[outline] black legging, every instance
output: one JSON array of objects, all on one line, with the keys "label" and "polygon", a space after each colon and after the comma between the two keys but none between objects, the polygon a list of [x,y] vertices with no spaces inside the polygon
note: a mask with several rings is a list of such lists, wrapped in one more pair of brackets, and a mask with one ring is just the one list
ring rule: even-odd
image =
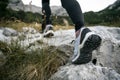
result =
[{"label": "black legging", "polygon": [[[61,1],[63,8],[65,8],[69,15],[75,25],[75,29],[76,31],[80,29],[80,28],[84,26],[84,21],[82,11],[79,4],[76,0],[61,0]],[[42,8],[45,12],[46,16],[46,24],[51,24],[50,15],[51,17],[51,10],[49,4],[50,3],[49,0],[42,0]]]}]

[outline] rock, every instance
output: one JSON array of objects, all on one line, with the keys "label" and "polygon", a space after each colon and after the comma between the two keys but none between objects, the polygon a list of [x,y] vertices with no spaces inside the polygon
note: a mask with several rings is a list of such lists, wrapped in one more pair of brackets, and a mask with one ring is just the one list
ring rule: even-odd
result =
[{"label": "rock", "polygon": [[11,28],[5,28],[3,32],[3,35],[8,36],[17,36],[18,34],[19,33],[15,30]]},{"label": "rock", "polygon": [[[9,0],[9,4],[8,4],[7,8],[9,8],[16,11],[20,11],[21,10],[25,12],[29,12],[42,14],[42,8],[31,4],[32,5],[28,4],[30,5],[25,5],[22,0]],[[60,16],[68,16],[67,12],[66,11],[63,7],[59,6],[51,6],[52,12],[53,15]]]},{"label": "rock", "polygon": [[9,38],[4,35],[3,34],[4,28],[1,28],[0,31],[0,41],[4,41],[2,42],[8,41]]},{"label": "rock", "polygon": [[57,16],[55,15],[60,16],[62,15],[63,16],[68,16],[68,15],[65,9],[61,6],[51,6],[52,11],[52,15]]},{"label": "rock", "polygon": [[21,10],[27,12],[40,13],[41,15],[42,11],[41,7],[38,7],[34,5],[25,5],[22,0],[9,0],[9,4],[8,4],[7,8],[9,8],[16,11],[20,11]]},{"label": "rock", "polygon": [[96,51],[93,52],[93,59],[96,59],[97,63],[96,61],[96,65],[105,66],[106,67],[110,67],[117,71],[119,74],[120,72],[120,58],[119,60],[120,56],[120,46],[119,48],[120,43],[115,43],[108,40],[106,41],[104,41],[100,47],[100,49]]},{"label": "rock", "polygon": [[0,41],[4,41],[5,40],[5,36],[1,33],[3,33],[3,30],[0,30]]},{"label": "rock", "polygon": [[90,63],[82,65],[67,65],[63,67],[60,68],[58,72],[53,75],[49,80],[120,80],[120,74],[119,74],[115,71],[112,69],[106,67],[102,67],[93,65]]},{"label": "rock", "polygon": [[23,0],[9,0],[9,4],[8,4],[7,8],[11,8],[13,10],[20,11],[18,10],[23,10],[24,9],[24,5],[22,1]]},{"label": "rock", "polygon": [[57,49],[65,53],[66,55],[66,56],[70,57],[73,53],[73,46],[72,46],[69,44],[63,44],[65,45],[61,45],[57,47]]},{"label": "rock", "polygon": [[96,60],[96,65],[101,66],[113,68],[115,70],[119,73],[120,73],[120,58],[119,60],[120,54],[120,46],[119,48],[120,44],[120,39],[119,41],[120,35],[119,37],[120,33],[120,28],[116,28],[112,27],[114,28],[102,27],[96,27],[96,30],[95,28],[91,30],[98,32],[97,33],[102,37],[102,43],[100,47],[100,48],[93,52],[93,60]]},{"label": "rock", "polygon": [[[108,32],[111,32],[117,40],[120,40],[120,35],[119,37],[120,33],[120,29],[118,28],[112,28],[114,29],[110,28],[106,30],[110,31]],[[116,35],[114,35],[114,34],[115,34]]]},{"label": "rock", "polygon": [[[112,68],[119,73],[120,73],[120,58],[119,60],[120,56],[120,41],[119,39],[120,35],[119,37],[120,33],[120,28],[116,28],[112,27],[112,28],[99,26],[97,27],[90,27],[91,30],[95,32],[102,37],[102,42],[100,46],[97,50],[93,51],[93,59],[92,59],[94,64],[98,66],[100,66]],[[73,54],[73,46],[70,47],[70,45],[65,45],[65,44],[69,42],[64,42],[66,43],[63,43],[63,45],[61,45],[57,48],[70,56]],[[68,34],[64,34],[65,37],[62,38],[61,36],[60,39],[55,38],[59,44],[65,41],[70,40],[68,41],[72,41],[73,37],[68,37]],[[73,36],[72,33],[73,35],[72,31],[68,31],[63,33],[69,33],[69,36]],[[61,40],[61,42],[58,41]]]},{"label": "rock", "polygon": [[29,27],[23,27],[22,30],[25,34],[34,34],[38,32],[33,28]]},{"label": "rock", "polygon": [[[92,61],[90,63],[81,65],[74,65],[70,64],[70,65],[63,66],[52,76],[50,80],[120,80],[120,58],[119,60],[120,56],[120,41],[119,37],[120,33],[120,28],[112,28],[104,27],[100,26],[102,27],[94,27],[90,28],[91,30],[95,32],[102,37],[102,42],[100,46],[97,50],[93,51]],[[60,50],[65,51],[63,52],[68,51],[70,50],[71,52],[71,48],[63,47],[65,46],[60,46]]]}]

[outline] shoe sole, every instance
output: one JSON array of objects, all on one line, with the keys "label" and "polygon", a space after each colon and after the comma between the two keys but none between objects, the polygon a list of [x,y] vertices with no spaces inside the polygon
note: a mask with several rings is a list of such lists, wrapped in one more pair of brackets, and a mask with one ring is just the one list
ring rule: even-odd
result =
[{"label": "shoe sole", "polygon": [[44,37],[49,37],[47,38],[54,36],[54,34],[52,33],[48,33],[50,34],[44,35]]},{"label": "shoe sole", "polygon": [[92,54],[93,50],[97,49],[100,45],[102,40],[101,37],[95,34],[93,34],[89,36],[85,42],[83,47],[81,48],[80,49],[80,54],[79,54],[77,59],[71,63],[75,64],[84,64],[90,62],[92,58]]},{"label": "shoe sole", "polygon": [[52,30],[48,31],[48,32],[44,34],[45,35],[43,36],[48,38],[54,36],[54,34]]}]

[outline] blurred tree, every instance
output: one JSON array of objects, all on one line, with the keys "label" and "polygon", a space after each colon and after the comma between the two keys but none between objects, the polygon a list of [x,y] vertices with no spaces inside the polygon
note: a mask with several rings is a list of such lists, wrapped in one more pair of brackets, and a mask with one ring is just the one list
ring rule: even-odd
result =
[{"label": "blurred tree", "polygon": [[4,16],[5,15],[7,10],[6,9],[7,6],[9,1],[7,0],[0,0],[0,18]]}]

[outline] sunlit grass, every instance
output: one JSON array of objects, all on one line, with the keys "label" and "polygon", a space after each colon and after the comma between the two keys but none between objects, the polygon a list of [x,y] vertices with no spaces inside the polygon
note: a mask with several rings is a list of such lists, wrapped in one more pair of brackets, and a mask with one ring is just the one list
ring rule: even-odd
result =
[{"label": "sunlit grass", "polygon": [[[0,27],[7,27],[12,28],[18,31],[21,31],[23,27],[30,27],[34,28],[38,31],[40,32],[41,30],[41,23],[34,22],[30,23],[26,23],[19,20],[15,20],[17,21],[0,21]],[[67,26],[69,25],[65,26],[58,25],[54,25],[53,24],[54,28],[55,31],[60,29],[64,30],[71,29],[75,28],[72,26]]]},{"label": "sunlit grass", "polygon": [[15,20],[17,21],[0,21],[0,27],[7,27],[12,28],[18,31],[21,31],[23,27],[32,27],[36,29],[36,30],[40,30],[41,26],[41,24],[36,22],[28,23],[23,22],[19,20]]},{"label": "sunlit grass", "polygon": [[54,30],[61,30],[59,29],[63,30],[74,29],[74,26],[64,26],[58,25],[54,25]]}]

